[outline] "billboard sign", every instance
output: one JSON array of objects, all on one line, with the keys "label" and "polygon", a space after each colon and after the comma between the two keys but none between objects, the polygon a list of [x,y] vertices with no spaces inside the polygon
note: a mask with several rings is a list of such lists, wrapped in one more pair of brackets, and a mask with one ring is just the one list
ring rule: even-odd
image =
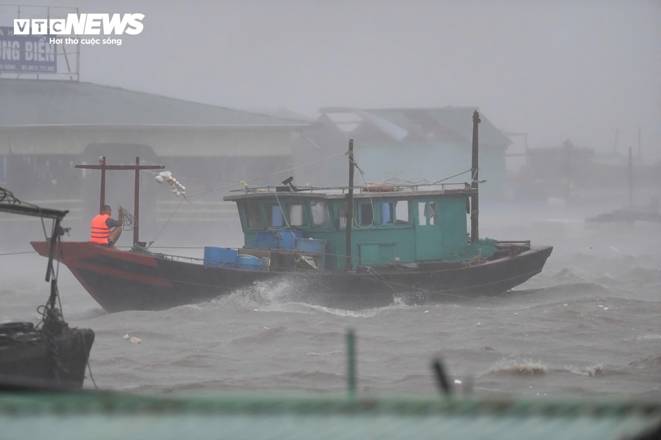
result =
[{"label": "billboard sign", "polygon": [[31,73],[57,73],[57,66],[56,45],[49,43],[50,36],[46,35],[15,35],[13,27],[0,27],[0,72]]}]

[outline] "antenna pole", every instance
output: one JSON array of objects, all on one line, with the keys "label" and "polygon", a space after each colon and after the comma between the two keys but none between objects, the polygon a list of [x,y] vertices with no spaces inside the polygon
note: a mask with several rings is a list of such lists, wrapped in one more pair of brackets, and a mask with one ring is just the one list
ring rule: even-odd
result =
[{"label": "antenna pole", "polygon": [[471,243],[475,243],[479,238],[479,196],[478,192],[479,180],[479,162],[478,153],[479,155],[478,125],[481,121],[477,110],[475,110],[473,114],[472,152],[471,183]]},{"label": "antenna pole", "polygon": [[354,157],[353,153],[354,147],[354,139],[349,139],[349,184],[347,197],[346,216],[346,240],[345,244],[346,248],[346,263],[345,270],[352,270],[353,266],[352,261],[352,236],[353,214],[353,198],[354,176]]}]

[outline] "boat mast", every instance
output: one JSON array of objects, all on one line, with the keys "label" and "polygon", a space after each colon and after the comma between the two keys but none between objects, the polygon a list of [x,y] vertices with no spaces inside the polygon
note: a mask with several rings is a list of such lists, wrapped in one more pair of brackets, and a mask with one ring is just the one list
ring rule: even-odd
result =
[{"label": "boat mast", "polygon": [[352,236],[353,214],[353,197],[354,175],[354,163],[353,146],[354,140],[350,138],[349,143],[348,157],[349,155],[349,182],[347,198],[346,215],[346,239],[345,243],[346,249],[346,261],[345,270],[352,270]]},{"label": "boat mast", "polygon": [[136,245],[139,240],[139,197],[140,193],[139,189],[140,183],[140,160],[137,156],[135,160],[134,179],[134,210],[133,233],[133,244]]},{"label": "boat mast", "polygon": [[106,157],[102,155],[99,161],[101,168],[100,167],[101,174],[100,189],[99,208],[99,212],[101,212],[105,203],[105,198],[106,176]]},{"label": "boat mast", "polygon": [[481,121],[477,110],[475,110],[473,114],[472,150],[471,184],[471,243],[475,243],[479,237],[479,197],[478,190],[479,168],[478,155],[479,151],[478,130],[478,125]]}]

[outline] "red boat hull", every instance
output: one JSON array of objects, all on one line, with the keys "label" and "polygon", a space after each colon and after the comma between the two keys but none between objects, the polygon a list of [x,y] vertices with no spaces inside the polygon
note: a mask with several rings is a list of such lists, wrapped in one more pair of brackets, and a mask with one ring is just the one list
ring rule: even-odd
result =
[{"label": "red boat hull", "polygon": [[[108,312],[128,310],[159,310],[179,305],[202,302],[251,285],[256,282],[279,278],[289,279],[298,290],[308,298],[330,306],[355,307],[368,307],[390,303],[398,292],[412,294],[416,300],[431,301],[456,295],[472,295],[501,293],[515,287],[541,271],[553,248],[549,247],[528,250],[476,264],[441,264],[412,269],[393,267],[383,270],[373,269],[355,272],[280,272],[214,267],[207,267],[200,263],[189,262],[167,255],[128,251],[82,242],[62,242],[55,257],[66,265],[92,297]],[[33,247],[40,255],[47,256],[48,244],[44,242],[32,242]]]}]

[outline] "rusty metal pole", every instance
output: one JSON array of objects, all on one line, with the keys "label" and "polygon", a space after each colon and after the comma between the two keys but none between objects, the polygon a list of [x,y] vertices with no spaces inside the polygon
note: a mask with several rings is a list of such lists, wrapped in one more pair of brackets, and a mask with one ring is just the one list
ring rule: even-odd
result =
[{"label": "rusty metal pole", "polygon": [[478,125],[481,121],[477,110],[475,110],[473,114],[472,153],[471,182],[471,243],[475,243],[479,238],[479,196],[478,192],[479,186],[479,154]]},{"label": "rusty metal pole", "polygon": [[140,158],[136,157],[135,165],[134,190],[134,211],[133,234],[133,245],[137,244],[139,240],[139,204],[140,182]]},{"label": "rusty metal pole", "polygon": [[346,216],[346,238],[345,242],[346,250],[346,257],[345,270],[352,270],[353,267],[352,262],[352,236],[353,214],[353,197],[354,175],[354,170],[353,139],[349,139],[349,185],[347,197]]},{"label": "rusty metal pole", "polygon": [[106,157],[102,155],[99,160],[101,173],[100,193],[100,197],[99,199],[100,203],[99,208],[100,213],[105,203],[105,199],[106,177]]}]

